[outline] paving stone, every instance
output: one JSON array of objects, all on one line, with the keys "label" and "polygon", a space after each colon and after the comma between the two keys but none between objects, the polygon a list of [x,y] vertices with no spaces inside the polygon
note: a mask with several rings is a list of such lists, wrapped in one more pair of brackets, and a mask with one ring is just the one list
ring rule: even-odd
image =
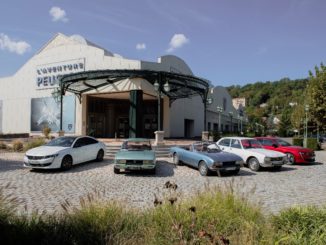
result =
[{"label": "paving stone", "polygon": [[22,167],[23,154],[15,153],[0,153],[0,188],[10,184],[10,188],[4,189],[4,195],[10,195],[18,198],[17,212],[24,212],[26,206],[28,213],[37,212],[41,213],[45,211],[48,213],[63,212],[61,204],[67,200],[75,207],[80,207],[80,197],[85,197],[90,193],[101,192],[100,196],[104,200],[116,201],[128,207],[141,209],[153,207],[154,196],[164,197],[170,193],[162,187],[168,181],[175,182],[178,186],[179,199],[183,199],[202,191],[208,186],[213,187],[227,188],[231,185],[235,193],[246,197],[253,202],[259,202],[264,210],[268,212],[277,212],[282,209],[296,205],[326,205],[326,151],[316,152],[317,164],[305,165],[284,166],[281,171],[264,170],[257,173],[253,172],[246,168],[241,169],[239,175],[234,177],[230,176],[219,177],[215,176],[201,177],[197,170],[186,166],[174,166],[169,158],[160,158],[156,176],[142,173],[123,173],[119,175],[114,174],[112,160],[108,159],[100,163],[95,162],[79,165],[66,172],[54,171],[34,171]]}]

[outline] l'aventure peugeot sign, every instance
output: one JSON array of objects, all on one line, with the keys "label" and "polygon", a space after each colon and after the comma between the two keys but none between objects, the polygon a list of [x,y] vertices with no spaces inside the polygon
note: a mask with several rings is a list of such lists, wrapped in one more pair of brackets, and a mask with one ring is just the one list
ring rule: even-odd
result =
[{"label": "l'aventure peugeot sign", "polygon": [[37,89],[44,89],[56,87],[58,86],[58,78],[63,75],[67,74],[80,72],[85,71],[85,59],[83,58],[79,58],[81,59],[76,59],[67,61],[52,63],[50,64],[40,65],[36,67],[36,85]]}]

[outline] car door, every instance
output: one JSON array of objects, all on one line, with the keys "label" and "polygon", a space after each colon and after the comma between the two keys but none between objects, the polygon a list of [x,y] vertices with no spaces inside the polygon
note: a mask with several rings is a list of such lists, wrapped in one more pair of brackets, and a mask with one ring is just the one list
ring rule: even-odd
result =
[{"label": "car door", "polygon": [[85,137],[85,151],[87,151],[88,155],[88,161],[96,159],[98,151],[99,151],[99,146],[98,141],[94,139],[89,137]]},{"label": "car door", "polygon": [[227,139],[222,139],[222,140],[218,142],[218,144],[222,151],[230,152],[230,145],[231,139],[229,138],[225,138]]},{"label": "car door", "polygon": [[76,164],[80,163],[85,161],[85,157],[87,157],[87,153],[85,153],[85,147],[84,149],[85,143],[85,139],[84,137],[82,138],[78,138],[75,142],[72,147],[71,154],[73,158],[73,163]]},{"label": "car door", "polygon": [[231,141],[230,150],[229,152],[233,153],[239,156],[241,156],[243,151],[242,148],[241,144],[239,139],[232,139]]}]

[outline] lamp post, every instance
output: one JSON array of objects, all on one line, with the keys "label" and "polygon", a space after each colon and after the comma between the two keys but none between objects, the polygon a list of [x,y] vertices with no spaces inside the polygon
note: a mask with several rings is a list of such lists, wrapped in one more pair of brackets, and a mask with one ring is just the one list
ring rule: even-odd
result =
[{"label": "lamp post", "polygon": [[233,131],[233,127],[232,123],[233,113],[232,111],[229,112],[230,118],[230,130],[231,134]]},{"label": "lamp post", "polygon": [[305,111],[305,123],[304,138],[304,147],[307,147],[307,143],[308,131],[308,116],[309,106],[310,105],[306,104],[304,109]]},{"label": "lamp post", "polygon": [[[161,131],[161,97],[162,91],[161,78],[161,74],[159,74],[158,78],[153,85],[154,86],[154,90],[157,92],[158,102],[158,131]],[[170,90],[170,86],[167,80],[163,87],[163,89],[165,92],[169,92]]]},{"label": "lamp post", "polygon": [[243,116],[240,116],[240,134],[243,135],[243,123],[242,125]]},{"label": "lamp post", "polygon": [[218,120],[218,132],[220,136],[221,134],[221,114],[223,110],[223,108],[219,106],[217,106]]}]

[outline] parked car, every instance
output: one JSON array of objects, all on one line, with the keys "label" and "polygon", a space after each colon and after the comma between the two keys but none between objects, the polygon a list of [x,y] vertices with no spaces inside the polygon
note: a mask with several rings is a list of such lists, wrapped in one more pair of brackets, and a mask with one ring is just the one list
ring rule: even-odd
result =
[{"label": "parked car", "polygon": [[249,168],[254,171],[258,171],[262,167],[272,167],[276,169],[281,169],[282,165],[286,163],[287,159],[285,154],[278,152],[270,150],[264,149],[258,140],[252,138],[240,137],[226,137],[220,139],[216,144],[224,151],[235,154],[241,157],[242,159]]},{"label": "parked car", "polygon": [[196,142],[186,147],[173,147],[170,149],[170,153],[173,158],[173,162],[178,166],[181,162],[191,166],[197,168],[202,176],[206,176],[213,172],[229,172],[233,174],[238,174],[240,167],[244,164],[241,158],[235,154],[222,152],[217,145],[215,148],[210,149],[207,147],[213,143],[211,142]]},{"label": "parked car", "polygon": [[257,137],[256,139],[262,144],[265,149],[273,150],[276,151],[284,153],[287,155],[287,162],[288,164],[301,163],[310,163],[315,161],[315,154],[313,150],[299,146],[294,146],[282,139],[274,137]]},{"label": "parked car", "polygon": [[35,169],[51,169],[60,168],[64,170],[71,168],[73,165],[93,160],[102,161],[104,157],[105,148],[106,148],[105,144],[99,141],[92,137],[86,136],[74,137],[76,136],[64,136],[52,140],[46,144],[42,146],[31,149],[27,151],[24,157],[24,166]]},{"label": "parked car", "polygon": [[152,150],[151,144],[149,139],[137,138],[130,138],[123,143],[120,151],[116,153],[114,163],[114,173],[119,174],[121,170],[146,170],[155,175],[156,169],[156,159],[155,152],[156,151]]}]

